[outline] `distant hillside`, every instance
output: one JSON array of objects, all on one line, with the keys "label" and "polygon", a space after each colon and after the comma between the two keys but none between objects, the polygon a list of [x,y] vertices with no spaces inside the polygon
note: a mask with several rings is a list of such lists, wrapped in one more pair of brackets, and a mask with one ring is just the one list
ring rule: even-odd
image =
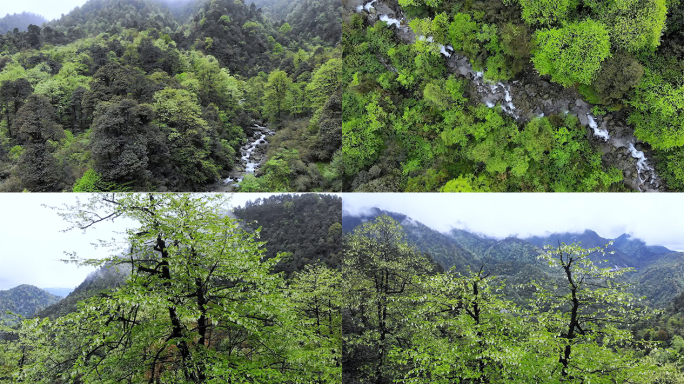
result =
[{"label": "distant hillside", "polygon": [[279,265],[276,270],[288,273],[302,269],[304,265],[320,261],[332,267],[338,265],[341,248],[342,227],[340,222],[342,206],[341,198],[331,195],[307,194],[303,195],[275,195],[265,199],[259,199],[233,211],[235,216],[244,221],[246,225],[252,228],[261,227],[261,240],[266,242],[267,257],[272,257],[281,252],[292,252],[292,257]]},{"label": "distant hillside", "polygon": [[560,241],[568,244],[578,242],[585,248],[603,247],[612,240],[614,244],[607,249],[614,254],[598,255],[593,256],[594,261],[608,260],[608,264],[600,264],[604,266],[631,267],[636,269],[636,273],[628,274],[625,282],[633,283],[632,292],[640,296],[646,296],[648,305],[656,307],[667,307],[676,296],[684,291],[684,253],[678,253],[661,246],[647,246],[643,241],[624,234],[615,239],[605,239],[589,229],[581,233],[558,233],[543,237],[494,239],[455,228],[448,233],[440,233],[405,215],[374,208],[367,213],[352,215],[346,212],[343,215],[343,230],[350,233],[357,226],[382,214],[387,214],[401,223],[410,240],[422,251],[428,253],[446,269],[453,267],[460,271],[483,267],[493,275],[501,276],[507,280],[508,286],[506,293],[511,299],[521,298],[527,295],[517,289],[512,289],[513,285],[552,277],[547,266],[536,258],[546,245],[557,245]]},{"label": "distant hillside", "polygon": [[0,291],[0,320],[12,317],[6,314],[7,310],[25,317],[32,317],[37,311],[59,302],[61,298],[37,287],[30,285],[21,285],[9,290]]},{"label": "distant hillside", "polygon": [[638,270],[649,266],[660,259],[664,255],[674,252],[662,246],[647,246],[642,240],[633,238],[629,234],[624,234],[615,239],[606,239],[601,237],[595,231],[587,230],[582,233],[555,233],[545,237],[532,237],[526,240],[541,248],[546,245],[557,246],[558,242],[563,242],[567,244],[581,242],[582,246],[586,248],[601,247],[613,240],[613,245],[606,249],[615,253],[609,258],[620,267],[632,267]]},{"label": "distant hillside", "polygon": [[108,291],[124,283],[128,271],[124,267],[119,267],[119,269],[103,267],[92,273],[64,299],[36,313],[36,316],[54,318],[62,316],[75,311],[77,308],[77,303],[82,300],[93,296],[100,292]]},{"label": "distant hillside", "polygon": [[101,33],[119,33],[122,29],[133,28],[140,30],[151,28],[169,32],[174,31],[178,26],[176,19],[164,5],[152,0],[89,0],[84,5],[77,7],[61,18],[49,23],[51,27],[65,30],[70,41],[83,38],[89,35],[97,35]]},{"label": "distant hillside", "polygon": [[37,14],[32,13],[28,12],[24,12],[20,14],[16,13],[12,15],[8,14],[4,17],[0,19],[0,34],[3,34],[7,32],[12,32],[16,27],[20,31],[25,32],[31,24],[39,26],[48,21],[44,17]]}]

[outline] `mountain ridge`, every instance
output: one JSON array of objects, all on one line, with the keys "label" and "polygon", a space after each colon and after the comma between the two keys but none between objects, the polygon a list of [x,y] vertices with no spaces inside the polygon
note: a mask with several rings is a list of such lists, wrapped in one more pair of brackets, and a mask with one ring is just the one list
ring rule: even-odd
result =
[{"label": "mountain ridge", "polygon": [[60,301],[63,297],[54,295],[47,291],[32,285],[26,284],[22,284],[10,289],[0,291],[0,320],[7,319],[11,320],[14,317],[5,312],[10,311],[25,318],[32,317],[36,313],[43,309]]},{"label": "mountain ridge", "polygon": [[[624,234],[614,239],[605,239],[592,230],[588,230],[578,233],[563,232],[541,236],[533,236],[526,238],[511,236],[501,239],[473,233],[462,229],[453,229],[445,233],[438,231],[401,213],[386,211],[375,207],[365,212],[357,213],[343,211],[343,228],[345,233],[349,233],[357,226],[382,214],[387,214],[402,224],[410,242],[415,244],[420,250],[427,253],[445,269],[453,268],[462,273],[470,269],[478,269],[484,266],[491,274],[503,277],[509,282],[506,294],[515,297],[521,295],[511,285],[524,283],[539,278],[550,277],[547,265],[538,259],[545,245],[556,245],[559,241],[568,244],[579,241],[583,248],[607,247],[606,255],[598,254],[592,255],[591,259],[601,267],[614,266],[621,268],[630,267],[635,269],[635,273],[630,273],[625,277],[626,281],[633,284],[632,292],[639,296],[646,296],[648,305],[659,307],[667,306],[680,293],[684,291],[684,253],[673,251],[663,246],[651,246],[630,234]],[[600,262],[607,259],[608,264]]]}]

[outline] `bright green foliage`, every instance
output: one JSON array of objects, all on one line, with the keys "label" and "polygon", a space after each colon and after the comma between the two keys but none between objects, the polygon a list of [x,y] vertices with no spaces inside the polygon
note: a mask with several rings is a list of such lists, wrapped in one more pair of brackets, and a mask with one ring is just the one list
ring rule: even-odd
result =
[{"label": "bright green foliage", "polygon": [[[600,153],[590,146],[584,131],[573,117],[535,120],[524,127],[504,115],[500,109],[468,104],[464,95],[468,84],[456,76],[447,77],[444,58],[434,53],[436,45],[418,40],[415,45],[397,44],[379,22],[375,27],[364,29],[362,25],[349,26],[349,35],[354,41],[345,52],[345,78],[349,85],[343,96],[343,149],[346,161],[345,169],[354,189],[366,191],[455,191],[480,190],[503,191],[605,191],[623,179],[620,170],[603,166]],[[496,24],[475,23],[469,14],[458,13],[450,27],[451,41],[458,51],[471,44],[479,61],[484,57],[487,78],[504,78],[513,74],[512,68],[523,68],[527,49],[517,40],[530,35],[525,26],[508,26],[500,33]],[[412,24],[420,28],[432,27],[426,18]],[[509,67],[508,58],[518,61],[517,67]],[[430,70],[420,69],[426,61]],[[380,64],[390,62],[392,69]],[[429,61],[435,56],[435,66]]]},{"label": "bright green foliage", "polygon": [[264,87],[263,105],[264,113],[272,122],[278,122],[286,112],[290,110],[290,106],[287,104],[288,94],[291,82],[292,82],[284,71],[274,71],[268,76],[268,80]]},{"label": "bright green foliage", "polygon": [[[568,18],[572,12],[576,9],[579,4],[579,0],[516,0],[522,8],[522,19],[527,23],[531,25],[550,26],[560,24]],[[509,3],[515,0],[505,1]]]},{"label": "bright green foliage", "polygon": [[[311,269],[296,276],[291,286],[287,287],[281,275],[271,272],[280,257],[264,260],[263,243],[258,241],[258,232],[247,232],[234,220],[224,215],[228,201],[221,195],[194,196],[185,194],[151,195],[94,195],[81,205],[67,208],[62,214],[76,228],[84,229],[115,218],[126,218],[137,224],[126,232],[128,245],[123,251],[115,249],[117,255],[102,259],[80,260],[83,265],[106,265],[131,271],[124,285],[115,290],[82,302],[77,312],[59,318],[53,322],[39,319],[26,321],[18,332],[19,338],[0,353],[3,363],[12,358],[14,367],[10,372],[18,382],[49,383],[67,381],[76,376],[83,383],[114,383],[127,376],[133,382],[187,383],[240,382],[248,376],[250,383],[290,382],[295,383],[335,383],[340,381],[340,352],[339,315],[333,312],[339,302],[334,293],[335,273],[322,269]],[[322,322],[318,327],[301,325],[315,324],[316,318]],[[316,309],[327,317],[316,317]]]},{"label": "bright green foliage", "polygon": [[635,379],[635,375],[640,375],[635,355],[631,352],[616,349],[633,342],[633,335],[623,325],[633,324],[639,319],[645,318],[646,312],[637,305],[637,300],[618,283],[619,278],[634,269],[609,267],[601,268],[597,265],[605,253],[603,248],[584,249],[576,245],[561,244],[555,249],[550,249],[540,257],[560,273],[558,284],[552,290],[536,283],[535,301],[532,308],[540,324],[549,333],[548,338],[540,343],[540,348],[551,347],[558,358],[558,369],[551,373],[552,380],[606,383],[617,382],[628,382]]},{"label": "bright green foliage", "polygon": [[684,86],[677,87],[666,81],[659,74],[646,69],[644,78],[637,88],[635,96],[630,103],[634,109],[629,119],[630,123],[635,125],[634,135],[644,141],[648,142],[655,149],[668,149],[684,146]]},{"label": "bright green foliage", "polygon": [[428,258],[406,242],[406,237],[399,223],[388,216],[383,215],[356,228],[353,234],[347,238],[347,248],[343,261],[343,275],[346,309],[350,315],[349,329],[356,330],[353,334],[345,336],[345,344],[348,354],[360,353],[367,354],[361,373],[366,382],[386,382],[392,379],[395,375],[391,353],[392,347],[412,332],[412,324],[406,321],[407,307],[415,290],[413,282],[414,276],[425,274],[433,270],[433,266]]},{"label": "bright green foliage", "polygon": [[76,181],[73,188],[73,192],[86,192],[90,193],[97,192],[105,192],[113,189],[114,185],[112,183],[108,183],[102,180],[102,176],[93,170],[89,168],[84,174],[81,178]]},{"label": "bright green foliage", "polygon": [[665,180],[668,186],[673,189],[680,190],[684,189],[684,150],[682,147],[678,147],[665,151],[662,153],[658,153],[657,158],[660,160],[657,164],[661,165],[657,169],[659,176]]},{"label": "bright green foliage", "polygon": [[487,180],[484,175],[477,177],[471,174],[469,175],[461,175],[457,178],[449,181],[440,189],[440,192],[489,192],[490,190],[488,185]]},{"label": "bright green foliage", "polygon": [[436,8],[440,6],[441,5],[443,0],[399,0],[399,4],[402,6],[427,6],[432,8]]},{"label": "bright green foliage", "polygon": [[342,317],[340,311],[342,304],[342,276],[339,270],[335,270],[321,265],[308,265],[304,271],[295,273],[289,286],[290,300],[299,321],[296,327],[300,333],[300,342],[302,346],[294,356],[303,366],[313,366],[315,382],[326,383],[341,383],[341,365]]},{"label": "bright green foliage", "polygon": [[350,175],[356,173],[360,168],[370,164],[377,159],[380,150],[383,144],[382,137],[388,115],[379,104],[377,100],[374,100],[366,106],[366,113],[364,117],[360,117],[353,120],[343,122],[342,130],[343,134],[343,151],[347,165],[344,170]]},{"label": "bright green foliage", "polygon": [[342,73],[342,59],[336,58],[330,60],[324,64],[314,73],[310,82],[306,87],[307,95],[310,101],[311,108],[315,110],[323,106],[329,97],[339,86]]},{"label": "bright green foliage", "polygon": [[216,180],[218,176],[218,168],[209,158],[212,148],[211,141],[212,137],[216,138],[216,134],[202,117],[202,112],[195,95],[185,90],[167,89],[156,92],[154,108],[156,115],[156,119],[166,136],[170,146],[170,151],[173,161],[173,165],[177,170],[178,175],[185,177],[184,184],[195,187],[209,180]]},{"label": "bright green foliage", "polygon": [[404,381],[410,383],[448,383],[459,382],[492,383],[531,382],[543,375],[542,359],[537,358],[525,343],[531,329],[519,315],[512,304],[503,300],[498,293],[502,284],[481,271],[465,276],[452,272],[422,277],[419,282],[424,293],[413,298],[418,307],[408,315],[407,322],[413,326],[410,342],[408,347],[396,346],[392,353],[406,371]]},{"label": "bright green foliage", "polygon": [[607,2],[591,0],[586,2],[597,16],[597,19],[610,26],[611,40],[615,48],[620,48],[630,52],[636,52],[643,49],[654,50],[659,46],[662,32],[665,24],[667,9],[665,0],[620,0]]},{"label": "bright green foliage", "polygon": [[566,86],[570,86],[576,83],[590,84],[594,78],[602,63],[610,55],[610,40],[605,25],[590,19],[582,22],[568,24],[561,28],[539,31],[535,35],[537,47],[534,52],[532,60],[537,70],[541,75],[550,75],[552,80]]},{"label": "bright green foliage", "polygon": [[449,27],[449,36],[452,47],[457,51],[463,52],[466,56],[471,57],[479,50],[477,39],[477,34],[479,29],[476,21],[471,21],[471,17],[469,14],[459,13],[454,16],[454,20]]},{"label": "bright green foliage", "polygon": [[292,28],[289,23],[284,23],[279,29],[280,33],[286,34],[290,32],[292,29]]}]

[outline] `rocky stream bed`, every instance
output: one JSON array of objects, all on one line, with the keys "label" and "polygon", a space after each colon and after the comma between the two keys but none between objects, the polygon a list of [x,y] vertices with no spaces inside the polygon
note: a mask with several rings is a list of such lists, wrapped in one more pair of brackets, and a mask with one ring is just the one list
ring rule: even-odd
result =
[{"label": "rocky stream bed", "polygon": [[241,157],[239,162],[234,167],[230,176],[213,185],[210,190],[214,192],[230,192],[235,190],[246,175],[251,174],[256,174],[265,159],[268,143],[268,137],[276,133],[267,127],[256,124],[254,126],[246,130],[249,141],[240,148]]}]

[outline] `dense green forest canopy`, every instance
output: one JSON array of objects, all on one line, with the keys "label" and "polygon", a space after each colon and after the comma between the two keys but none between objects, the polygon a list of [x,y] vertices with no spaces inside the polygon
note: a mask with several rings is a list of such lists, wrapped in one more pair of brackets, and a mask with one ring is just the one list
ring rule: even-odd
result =
[{"label": "dense green forest canopy", "polygon": [[289,253],[275,268],[276,271],[283,271],[288,275],[296,271],[300,271],[310,264],[320,264],[333,268],[338,268],[342,247],[342,199],[336,196],[320,194],[310,194],[300,195],[278,194],[265,199],[258,199],[248,202],[245,206],[235,209],[233,213],[250,227],[254,229],[260,228],[260,239],[266,242],[267,251],[266,255],[270,258],[274,257],[281,253]]},{"label": "dense green forest canopy", "polygon": [[[345,54],[343,123],[346,182],[357,191],[617,191],[626,187],[677,190],[682,188],[681,149],[684,142],[682,131],[682,35],[682,2],[658,0],[597,2],[593,1],[492,0],[484,1],[382,0],[369,5],[366,1],[349,2],[359,7],[345,20],[342,44]],[[490,99],[499,92],[499,101]]]},{"label": "dense green forest canopy", "polygon": [[11,289],[0,291],[0,320],[11,319],[13,317],[7,314],[8,311],[14,314],[27,318],[33,317],[36,313],[45,308],[58,302],[61,298],[35,286],[27,285],[21,285]]},{"label": "dense green forest canopy", "polygon": [[[338,94],[342,61],[338,45],[342,7],[331,0],[307,2],[306,13],[295,7],[289,17],[310,17],[318,11],[314,25],[271,19],[253,5],[231,0],[199,0],[186,4],[192,12],[184,16],[165,3],[148,0],[91,0],[60,19],[41,26],[32,25],[27,32],[0,35],[0,191],[97,191],[120,190],[196,191],[227,187],[220,181],[239,173],[240,184],[230,186],[247,191],[278,191],[339,190],[341,130],[341,100]],[[256,172],[251,172],[245,145],[255,142],[255,124],[265,124],[275,132],[259,159]]]}]

